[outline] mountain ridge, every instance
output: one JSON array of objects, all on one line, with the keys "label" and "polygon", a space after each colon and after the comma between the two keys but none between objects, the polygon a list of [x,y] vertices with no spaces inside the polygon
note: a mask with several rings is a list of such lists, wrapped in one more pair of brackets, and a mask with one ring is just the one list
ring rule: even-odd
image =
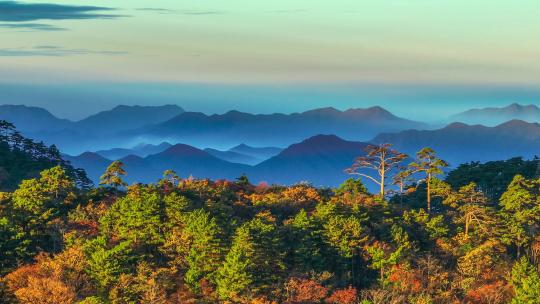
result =
[{"label": "mountain ridge", "polygon": [[461,121],[469,124],[478,123],[489,124],[487,125],[494,126],[504,122],[516,119],[528,122],[540,122],[540,108],[537,106],[532,104],[526,105],[522,105],[517,103],[513,103],[504,107],[491,107],[472,109],[450,116],[451,120]]}]

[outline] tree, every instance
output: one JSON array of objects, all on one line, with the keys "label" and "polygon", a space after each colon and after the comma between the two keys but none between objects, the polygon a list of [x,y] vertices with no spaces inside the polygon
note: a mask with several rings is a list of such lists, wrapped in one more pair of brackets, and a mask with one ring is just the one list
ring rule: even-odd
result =
[{"label": "tree", "polygon": [[162,220],[163,214],[162,202],[158,193],[151,187],[137,184],[129,187],[126,196],[119,199],[111,206],[106,214],[100,220],[102,231],[112,236],[132,241],[134,245],[142,246],[148,249],[158,244],[162,241],[161,228],[163,224]]},{"label": "tree", "polygon": [[363,194],[367,194],[368,193],[367,189],[360,179],[357,179],[349,178],[338,187],[335,192],[337,195],[341,195],[347,193],[353,195]]},{"label": "tree", "polygon": [[291,269],[301,273],[307,273],[312,270],[317,271],[323,271],[328,258],[332,258],[322,252],[325,246],[322,234],[317,224],[312,218],[310,218],[305,210],[301,209],[291,221],[287,223],[290,229],[290,238],[287,242],[290,247],[291,252],[290,263]]},{"label": "tree", "polygon": [[469,183],[471,184],[461,187],[457,192],[453,192],[442,202],[457,210],[459,214],[458,223],[464,223],[464,228],[465,238],[469,238],[469,232],[473,225],[486,235],[492,235],[494,231],[489,229],[495,224],[495,220],[493,212],[487,207],[487,198],[482,191],[478,191],[476,183]]},{"label": "tree", "polygon": [[122,180],[122,176],[128,175],[123,168],[124,164],[120,161],[117,160],[110,164],[107,168],[105,172],[100,178],[100,185],[107,185],[112,187],[116,189],[120,187],[124,187],[128,185]]},{"label": "tree", "polygon": [[190,248],[186,258],[188,269],[185,275],[185,280],[192,289],[200,293],[201,287],[199,282],[203,279],[208,279],[211,281],[215,281],[215,273],[219,267],[223,257],[224,247],[222,243],[223,236],[221,230],[216,221],[210,214],[202,209],[199,209],[187,215],[184,231],[190,243]]},{"label": "tree", "polygon": [[[352,166],[346,170],[347,173],[361,176],[369,179],[381,187],[379,193],[382,197],[386,194],[385,189],[387,182],[387,176],[391,170],[395,168],[404,160],[408,157],[407,155],[391,148],[391,144],[386,143],[376,146],[370,145],[365,148],[367,155],[359,157],[355,160]],[[362,169],[375,170],[376,174],[376,177],[363,173],[357,171]]]},{"label": "tree", "polygon": [[515,263],[512,272],[512,283],[514,288],[515,296],[512,301],[512,304],[536,304],[540,303],[540,275],[536,268],[530,264],[526,257],[523,257]]},{"label": "tree", "polygon": [[410,171],[405,168],[401,168],[398,173],[397,173],[393,176],[392,183],[397,186],[399,187],[399,194],[403,196],[405,188],[412,179],[411,175],[411,171]]},{"label": "tree", "polygon": [[279,281],[283,274],[285,267],[283,260],[283,256],[284,252],[282,247],[280,238],[276,230],[275,220],[268,212],[258,214],[255,218],[239,227],[236,232],[231,249],[227,255],[224,264],[218,271],[217,284],[217,292],[222,299],[233,299],[239,296],[247,296],[263,292],[269,292],[274,284]]},{"label": "tree", "polygon": [[131,254],[130,241],[125,241],[113,246],[109,245],[105,237],[98,237],[85,244],[84,250],[88,263],[88,273],[95,281],[102,291],[106,290],[119,279],[120,275],[128,271],[131,260],[130,254]]},{"label": "tree", "polygon": [[159,181],[159,185],[163,187],[166,192],[168,192],[178,186],[179,183],[181,179],[174,170],[164,170],[162,179]]},{"label": "tree", "polygon": [[376,242],[367,248],[367,252],[371,258],[371,263],[370,267],[373,269],[379,269],[379,273],[380,275],[379,280],[384,283],[386,271],[387,268],[398,263],[407,253],[412,247],[408,234],[400,227],[394,224],[391,229],[391,233],[393,244],[382,242]]},{"label": "tree", "polygon": [[506,228],[503,237],[503,241],[507,244],[516,245],[518,258],[523,247],[530,243],[535,236],[534,232],[540,230],[540,180],[526,180],[522,175],[516,175],[508,187],[506,192],[503,193],[500,200],[500,204],[502,208],[501,213]]},{"label": "tree", "polygon": [[441,159],[437,158],[435,151],[432,149],[427,147],[422,149],[416,153],[416,161],[409,164],[409,166],[411,169],[412,173],[421,173],[425,175],[424,182],[426,183],[427,195],[427,206],[428,212],[431,212],[431,186],[432,178],[435,176],[443,173],[442,168],[448,167],[448,163]]}]

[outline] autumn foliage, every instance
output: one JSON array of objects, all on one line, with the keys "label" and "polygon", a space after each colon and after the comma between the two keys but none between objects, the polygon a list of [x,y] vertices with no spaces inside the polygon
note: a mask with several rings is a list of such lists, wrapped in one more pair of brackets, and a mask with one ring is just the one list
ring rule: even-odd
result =
[{"label": "autumn foliage", "polygon": [[506,188],[499,196],[485,195],[484,181],[455,184],[437,178],[442,164],[431,149],[418,157],[417,173],[430,178],[429,188],[425,180],[414,181],[403,191],[382,195],[371,195],[360,179],[348,179],[338,188],[319,188],[306,184],[287,186],[262,184],[254,186],[245,175],[234,181],[181,178],[170,170],[157,183],[126,185],[122,179],[125,173],[121,163],[114,164],[104,176],[103,187],[80,189],[62,167],[47,169],[38,177],[23,181],[15,191],[0,193],[0,303],[42,304],[55,303],[105,304],[142,303],[170,304],[177,303],[235,303],[272,304],[276,303],[379,304],[387,303],[440,304],[468,303],[473,304],[538,303],[540,286],[540,235],[540,180],[517,175],[507,183]]}]

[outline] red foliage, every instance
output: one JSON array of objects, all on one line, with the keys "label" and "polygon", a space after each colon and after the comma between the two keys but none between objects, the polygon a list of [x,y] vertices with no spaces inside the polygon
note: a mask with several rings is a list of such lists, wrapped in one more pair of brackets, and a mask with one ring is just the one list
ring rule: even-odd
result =
[{"label": "red foliage", "polygon": [[326,297],[328,293],[328,289],[317,282],[313,280],[307,279],[291,278],[286,285],[288,293],[288,298],[286,303],[317,303],[322,301]]},{"label": "red foliage", "polygon": [[483,285],[475,289],[469,291],[466,296],[467,303],[482,304],[492,304],[507,303],[512,294],[511,287],[501,281],[497,281],[497,282],[490,284]]},{"label": "red foliage", "polygon": [[267,182],[263,181],[256,186],[254,191],[259,194],[264,193],[270,188],[269,184]]},{"label": "red foliage", "polygon": [[406,291],[410,292],[415,293],[419,292],[422,288],[422,283],[421,276],[417,273],[411,270],[406,269],[399,265],[397,265],[392,268],[392,272],[388,278],[389,281],[395,284],[396,287],[402,291]]},{"label": "red foliage", "polygon": [[342,289],[338,289],[333,292],[332,295],[325,300],[326,303],[335,304],[353,304],[357,302],[358,294],[357,295],[357,290],[351,286],[347,287],[349,288]]}]

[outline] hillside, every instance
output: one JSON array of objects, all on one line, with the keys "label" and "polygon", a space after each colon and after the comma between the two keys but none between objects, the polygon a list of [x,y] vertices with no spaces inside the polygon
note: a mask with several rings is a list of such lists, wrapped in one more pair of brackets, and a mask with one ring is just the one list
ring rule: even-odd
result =
[{"label": "hillside", "polygon": [[347,141],[333,135],[318,135],[307,139],[299,143],[291,145],[276,156],[269,159],[254,167],[253,179],[262,180],[272,183],[294,184],[303,181],[311,182],[314,185],[335,186],[341,183],[350,176],[343,172],[346,168],[350,167],[355,157],[363,154],[367,143]]},{"label": "hillside", "polygon": [[56,131],[71,127],[72,122],[68,120],[58,118],[45,109],[37,107],[32,107],[21,105],[0,105],[0,120],[5,120],[15,125],[17,129],[25,134],[40,131]]},{"label": "hillside", "polygon": [[421,148],[428,147],[435,149],[440,156],[455,166],[465,162],[476,161],[486,161],[507,159],[519,156],[526,158],[531,158],[540,153],[540,123],[529,123],[518,120],[513,120],[494,127],[490,127],[479,125],[469,125],[461,123],[453,123],[441,129],[433,130],[409,130],[391,134],[387,133],[379,135],[371,141],[375,143],[393,143],[397,149],[412,155]]}]

